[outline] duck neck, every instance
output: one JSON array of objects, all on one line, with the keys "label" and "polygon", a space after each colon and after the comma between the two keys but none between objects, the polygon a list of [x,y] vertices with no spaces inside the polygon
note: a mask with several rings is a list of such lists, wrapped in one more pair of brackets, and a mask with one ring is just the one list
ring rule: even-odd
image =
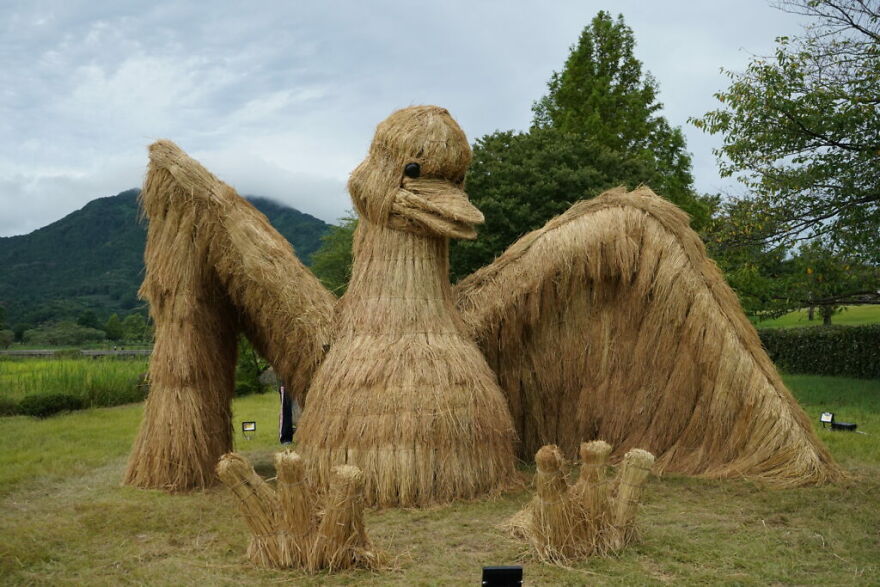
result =
[{"label": "duck neck", "polygon": [[350,285],[341,302],[337,334],[361,334],[372,333],[387,334],[450,333],[461,332],[459,319],[453,303],[451,286],[449,282],[448,239],[421,235],[376,225],[361,219],[355,235],[354,258]]}]

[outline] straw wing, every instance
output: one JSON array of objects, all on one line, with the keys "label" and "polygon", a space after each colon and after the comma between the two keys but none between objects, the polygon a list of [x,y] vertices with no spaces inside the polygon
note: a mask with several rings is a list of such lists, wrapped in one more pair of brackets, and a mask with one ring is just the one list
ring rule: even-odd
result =
[{"label": "straw wing", "polygon": [[218,457],[232,449],[231,414],[237,335],[243,331],[269,361],[301,404],[323,355],[322,346],[327,342],[334,298],[298,260],[289,243],[274,230],[262,214],[173,143],[162,140],[150,146],[150,164],[141,197],[142,211],[150,221],[145,256],[146,274],[139,294],[148,301],[157,332],[149,370],[150,390],[143,421],[129,464],[125,482],[134,486],[180,490],[210,485]]},{"label": "straw wing", "polygon": [[637,446],[657,454],[657,469],[712,476],[751,476],[782,485],[820,482],[840,474],[767,356],[755,331],[682,211],[643,187],[631,193],[619,188],[578,204],[540,229],[524,236],[491,264],[465,279],[456,286],[457,305],[467,325],[499,379],[520,437],[520,455],[529,456],[544,444],[556,443],[572,457],[581,441],[602,438],[614,445],[618,456]]}]

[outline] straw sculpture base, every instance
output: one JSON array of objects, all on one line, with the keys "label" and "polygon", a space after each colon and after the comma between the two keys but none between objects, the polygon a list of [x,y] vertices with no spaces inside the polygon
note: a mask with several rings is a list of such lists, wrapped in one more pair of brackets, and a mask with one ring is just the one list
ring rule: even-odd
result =
[{"label": "straw sculpture base", "polygon": [[343,465],[333,469],[329,490],[319,507],[314,489],[306,481],[303,462],[298,454],[289,450],[276,454],[277,486],[274,490],[256,473],[246,459],[234,453],[224,455],[217,464],[216,473],[238,500],[240,510],[251,532],[247,556],[256,565],[265,567],[299,569],[311,572],[323,570],[334,571],[357,568],[376,569],[383,565],[384,555],[373,547],[364,525],[363,475],[357,467]]},{"label": "straw sculpture base", "polygon": [[627,452],[615,478],[606,478],[607,459],[612,447],[601,440],[581,444],[581,463],[579,480],[571,486],[567,483],[565,463],[561,451],[554,445],[543,446],[536,455],[536,495],[530,503],[508,521],[505,527],[513,536],[527,542],[539,560],[551,563],[563,564],[593,556],[604,556],[616,553],[637,538],[635,519],[643,485],[654,462],[654,455],[636,448]]}]

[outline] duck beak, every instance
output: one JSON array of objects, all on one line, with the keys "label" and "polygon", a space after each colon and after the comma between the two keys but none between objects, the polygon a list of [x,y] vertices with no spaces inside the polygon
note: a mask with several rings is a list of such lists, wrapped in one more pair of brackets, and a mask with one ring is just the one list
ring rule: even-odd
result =
[{"label": "duck beak", "polygon": [[418,227],[447,238],[472,239],[477,238],[474,226],[484,222],[484,215],[469,202],[467,194],[454,183],[440,179],[421,178],[415,179],[406,178],[401,189],[397,192],[392,208],[392,213],[403,219],[408,224],[414,224]]}]

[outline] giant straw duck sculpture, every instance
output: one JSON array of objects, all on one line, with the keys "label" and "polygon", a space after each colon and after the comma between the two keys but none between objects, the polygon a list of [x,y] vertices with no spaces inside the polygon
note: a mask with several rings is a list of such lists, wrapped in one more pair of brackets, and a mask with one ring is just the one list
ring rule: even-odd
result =
[{"label": "giant straw duck sculpture", "polygon": [[614,444],[618,456],[637,446],[657,455],[655,470],[716,477],[746,476],[785,486],[835,479],[838,470],[768,358],[733,294],[680,210],[644,187],[630,193],[620,188],[579,203],[541,229],[522,237],[494,262],[452,287],[448,280],[448,239],[473,237],[483,215],[469,202],[463,184],[471,153],[465,134],[443,107],[419,106],[397,111],[379,125],[367,157],[352,173],[348,188],[360,219],[355,238],[353,275],[347,292],[337,301],[298,260],[289,245],[253,207],[168,140],[150,147],[150,164],[141,200],[149,225],[143,296],[149,301],[157,335],[150,367],[151,390],[126,475],[128,485],[177,491],[211,484],[217,459],[232,448],[231,410],[237,332],[243,332],[270,362],[304,407],[296,440],[313,482],[324,487],[335,464],[354,464],[363,470],[367,504],[417,506],[486,494],[510,481],[516,454],[527,455],[552,442],[572,457],[582,441],[600,438]]}]

